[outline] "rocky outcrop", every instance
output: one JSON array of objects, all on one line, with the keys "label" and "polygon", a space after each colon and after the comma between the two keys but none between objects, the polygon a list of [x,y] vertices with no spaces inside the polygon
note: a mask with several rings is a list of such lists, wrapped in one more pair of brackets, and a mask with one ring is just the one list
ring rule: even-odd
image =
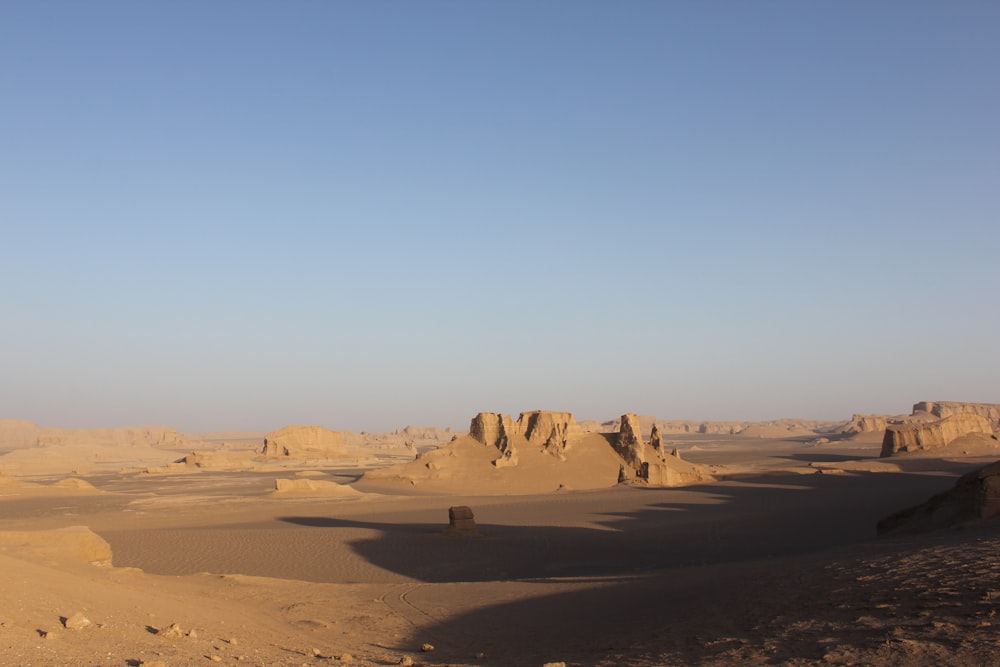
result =
[{"label": "rocky outcrop", "polygon": [[871,415],[853,414],[850,422],[844,427],[842,432],[846,434],[873,433],[881,432],[885,430],[889,423],[889,418],[883,415]]},{"label": "rocky outcrop", "polygon": [[474,439],[489,447],[494,447],[501,451],[507,451],[509,443],[509,437],[513,432],[513,423],[510,417],[496,413],[480,412],[472,420],[470,426],[470,436]]},{"label": "rocky outcrop", "polygon": [[345,452],[343,434],[318,426],[287,426],[279,430],[266,435],[261,453],[266,457],[312,458],[331,458],[341,456]]},{"label": "rocky outcrop", "polygon": [[650,439],[650,446],[658,452],[663,452],[663,441],[657,424],[654,424],[651,430]]},{"label": "rocky outcrop", "polygon": [[667,456],[660,460],[644,462],[640,470],[640,479],[650,486],[675,487],[714,481],[714,477],[704,467],[681,460],[679,456]]},{"label": "rocky outcrop", "polygon": [[639,474],[643,463],[646,461],[645,450],[646,446],[643,440],[638,416],[629,412],[620,418],[620,427],[615,443],[615,448],[617,452],[625,461],[631,467]]},{"label": "rocky outcrop", "polygon": [[473,512],[469,506],[455,506],[449,508],[449,526],[447,532],[452,535],[461,536],[474,536],[478,535],[477,527],[475,521]]},{"label": "rocky outcrop", "polygon": [[529,444],[536,445],[556,451],[565,449],[571,436],[581,433],[579,427],[576,423],[572,413],[566,412],[540,411],[522,412],[515,425],[515,432],[525,438]]},{"label": "rocky outcrop", "polygon": [[991,423],[981,415],[969,413],[958,413],[937,421],[925,423],[890,424],[886,429],[880,457],[888,457],[898,454],[945,447],[960,437],[972,434],[992,435]]},{"label": "rocky outcrop", "polygon": [[651,439],[656,445],[645,443],[642,438],[640,420],[636,415],[630,413],[622,416],[619,421],[620,427],[615,443],[615,450],[626,462],[619,468],[619,483],[661,487],[675,487],[714,481],[713,477],[705,467],[681,460],[675,448],[669,455],[664,450],[658,427],[654,424]]},{"label": "rocky outcrop", "polygon": [[537,446],[556,456],[561,456],[573,437],[582,433],[571,413],[539,410],[521,413],[516,423],[507,415],[485,412],[477,414],[470,423],[470,437],[487,446],[496,448],[503,456],[493,463],[498,467],[508,467],[516,464],[517,458],[516,445]]},{"label": "rocky outcrop", "polygon": [[957,414],[968,413],[979,415],[989,420],[994,430],[1000,429],[1000,404],[954,402],[944,401],[937,402],[924,401],[914,404],[912,414],[927,413],[941,419]]},{"label": "rocky outcrop", "polygon": [[890,533],[910,533],[968,524],[1000,515],[1000,461],[962,476],[951,490],[934,496],[923,504],[898,512],[883,519],[878,523],[877,530],[880,535]]}]

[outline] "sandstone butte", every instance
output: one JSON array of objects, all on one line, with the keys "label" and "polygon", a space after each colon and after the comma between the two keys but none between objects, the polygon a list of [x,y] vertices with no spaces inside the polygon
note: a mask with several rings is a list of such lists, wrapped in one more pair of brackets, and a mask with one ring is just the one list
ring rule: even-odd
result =
[{"label": "sandstone butte", "polygon": [[942,419],[956,414],[967,413],[977,414],[989,420],[995,430],[1000,428],[1000,404],[974,403],[943,401],[921,401],[913,405],[913,414],[926,413]]},{"label": "sandstone butte", "polygon": [[318,456],[331,457],[343,455],[345,448],[343,434],[318,426],[287,426],[279,430],[266,434],[261,453],[266,457],[287,457],[294,458],[306,456]]},{"label": "sandstone butte", "polygon": [[972,434],[993,435],[992,423],[984,416],[964,411],[930,423],[915,422],[900,424],[891,424],[887,426],[882,444],[881,457],[888,457],[900,453],[907,453],[937,448],[946,447],[958,438]]}]

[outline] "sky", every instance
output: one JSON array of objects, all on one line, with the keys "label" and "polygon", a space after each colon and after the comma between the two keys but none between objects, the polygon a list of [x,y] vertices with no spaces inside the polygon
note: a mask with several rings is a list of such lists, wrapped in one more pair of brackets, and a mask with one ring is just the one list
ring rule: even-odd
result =
[{"label": "sky", "polygon": [[905,413],[919,400],[1000,401],[1000,266],[1000,4],[990,1],[906,2],[485,0],[479,1],[182,0],[175,2],[17,0],[0,6],[0,416],[63,427],[165,424],[187,432],[276,429],[287,424],[316,424],[339,430],[383,432],[410,424],[462,427],[479,411],[567,410],[580,419],[609,420],[627,412],[693,420],[846,419],[853,413]]}]

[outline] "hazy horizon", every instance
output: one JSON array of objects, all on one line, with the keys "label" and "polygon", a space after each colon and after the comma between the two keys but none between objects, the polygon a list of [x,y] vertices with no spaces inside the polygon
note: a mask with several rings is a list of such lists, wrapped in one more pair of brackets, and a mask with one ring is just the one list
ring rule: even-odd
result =
[{"label": "hazy horizon", "polygon": [[0,8],[0,82],[3,86],[0,218],[0,417],[64,427],[167,425],[185,432],[264,430],[299,423],[378,433],[409,425],[463,427],[479,411],[567,410],[581,419],[609,420],[625,412],[692,420],[845,419],[854,413],[903,414],[921,399],[1000,403],[997,294],[1000,223],[1000,5],[986,2],[760,3],[716,2],[129,3],[11,2]]}]

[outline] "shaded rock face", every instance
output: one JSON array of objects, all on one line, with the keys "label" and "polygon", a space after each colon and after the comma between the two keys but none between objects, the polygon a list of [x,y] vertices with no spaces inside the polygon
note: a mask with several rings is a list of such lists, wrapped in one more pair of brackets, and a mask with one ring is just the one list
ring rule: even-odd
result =
[{"label": "shaded rock face", "polygon": [[615,449],[620,456],[633,468],[639,473],[646,459],[645,452],[645,444],[641,434],[639,418],[636,414],[629,413],[621,416],[619,432],[616,439]]},{"label": "shaded rock face", "polygon": [[992,425],[985,417],[970,413],[959,413],[934,422],[926,423],[891,424],[887,426],[880,456],[887,457],[900,453],[911,452],[943,447],[963,436],[976,433],[992,435]]},{"label": "shaded rock face", "polygon": [[472,420],[470,426],[470,436],[484,445],[494,447],[503,452],[508,451],[509,441],[509,436],[513,431],[512,421],[510,417],[496,413],[480,412]]},{"label": "shaded rock face", "polygon": [[923,504],[900,511],[881,520],[877,526],[878,534],[920,532],[942,528],[957,526],[991,518],[1000,515],[1000,461],[962,476],[952,489],[934,496]]},{"label": "shaded rock face", "polygon": [[319,426],[286,426],[280,430],[267,434],[261,452],[264,456],[273,457],[326,457],[339,456],[344,453],[344,439],[342,433],[332,431]]},{"label": "shaded rock face", "polygon": [[922,401],[913,405],[913,415],[921,412],[930,414],[942,419],[956,414],[967,413],[975,414],[983,417],[990,421],[993,429],[1000,429],[1000,404],[951,402],[947,401],[936,402]]},{"label": "shaded rock face", "polygon": [[473,536],[478,534],[473,512],[469,506],[455,506],[449,508],[449,522],[448,533],[456,535]]},{"label": "shaded rock face", "polygon": [[581,432],[572,414],[568,412],[538,411],[520,413],[515,428],[516,432],[524,437],[530,444],[539,445],[547,449],[562,450],[566,448],[570,437]]},{"label": "shaded rock face", "polygon": [[651,431],[650,440],[650,446],[655,450],[662,453],[663,449],[663,442],[658,425],[654,424]]}]

